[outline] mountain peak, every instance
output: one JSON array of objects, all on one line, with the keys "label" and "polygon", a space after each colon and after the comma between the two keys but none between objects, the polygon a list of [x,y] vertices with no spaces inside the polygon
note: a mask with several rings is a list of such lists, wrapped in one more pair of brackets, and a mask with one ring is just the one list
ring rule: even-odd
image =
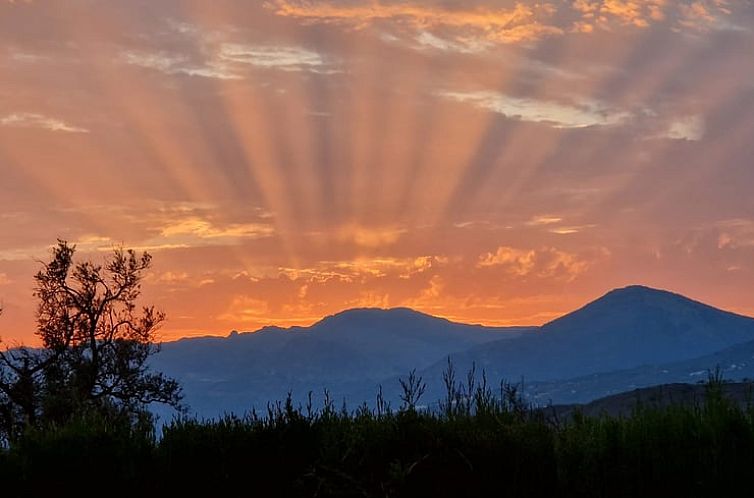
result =
[{"label": "mountain peak", "polygon": [[609,293],[634,292],[665,292],[665,291],[640,284],[632,284],[626,286],[613,289]]},{"label": "mountain peak", "polygon": [[598,309],[610,309],[614,312],[621,307],[631,308],[632,312],[637,312],[641,309],[648,306],[664,308],[689,307],[719,311],[710,306],[673,292],[649,287],[642,285],[631,285],[625,287],[614,289],[575,312],[576,313],[583,311]]},{"label": "mountain peak", "polygon": [[614,333],[619,330],[645,331],[656,328],[657,333],[666,334],[673,330],[679,333],[684,329],[697,325],[709,324],[721,319],[743,319],[751,323],[751,318],[738,315],[719,309],[676,293],[640,285],[632,285],[626,287],[615,289],[571,313],[552,321],[542,328],[546,331],[552,329],[573,328],[575,333],[593,327]]},{"label": "mountain peak", "polygon": [[576,312],[592,309],[600,309],[616,311],[620,309],[628,310],[632,308],[634,312],[639,312],[643,309],[649,308],[662,309],[671,312],[680,312],[684,309],[695,313],[711,314],[722,314],[750,319],[749,317],[718,308],[675,292],[638,285],[631,285],[625,287],[612,290],[600,298],[588,304]]},{"label": "mountain peak", "polygon": [[338,324],[346,326],[360,326],[373,327],[385,322],[402,322],[400,323],[423,321],[446,322],[447,320],[429,315],[409,308],[401,307],[397,308],[355,308],[349,309],[327,316],[314,325],[315,328],[327,325],[331,325]]},{"label": "mountain peak", "polygon": [[684,299],[685,300],[689,300],[689,299],[679,294],[669,291],[650,287],[643,285],[636,284],[614,289],[605,294],[604,298],[615,296],[672,296]]}]

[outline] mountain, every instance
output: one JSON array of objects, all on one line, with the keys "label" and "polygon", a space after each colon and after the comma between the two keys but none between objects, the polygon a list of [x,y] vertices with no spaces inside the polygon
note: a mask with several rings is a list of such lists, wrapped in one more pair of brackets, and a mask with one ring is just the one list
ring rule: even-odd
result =
[{"label": "mountain", "polygon": [[[489,379],[498,380],[555,381],[604,372],[633,368],[643,365],[656,365],[690,359],[713,353],[731,346],[754,340],[754,319],[726,312],[673,293],[640,286],[631,286],[613,291],[578,310],[544,325],[536,332],[511,341],[496,341],[451,356],[456,369],[463,372],[475,364],[478,370],[485,370]],[[441,361],[421,373],[430,382],[428,393],[430,398],[443,392],[439,380],[447,362]]]},{"label": "mountain", "polygon": [[354,309],[330,316],[311,326],[287,328],[267,327],[252,333],[235,333],[225,338],[186,339],[164,344],[161,352],[152,359],[154,367],[180,380],[183,384],[187,402],[195,413],[212,416],[225,411],[245,412],[253,407],[264,409],[268,401],[280,400],[291,390],[299,402],[312,390],[320,400],[324,388],[328,388],[336,402],[353,390],[369,392],[368,398],[373,398],[380,380],[404,374],[414,368],[424,368],[448,355],[493,341],[508,340],[534,330],[526,327],[497,328],[460,324],[407,309]]},{"label": "mountain", "polygon": [[614,290],[575,311],[538,328],[493,328],[455,323],[407,309],[354,309],[330,316],[309,327],[267,327],[253,333],[232,334],[225,338],[187,339],[163,345],[162,353],[154,357],[154,366],[183,382],[187,402],[196,414],[212,416],[224,411],[246,412],[253,406],[264,409],[268,401],[281,400],[292,390],[295,402],[303,402],[309,390],[315,393],[315,403],[321,403],[323,390],[327,388],[337,404],[346,399],[351,407],[373,400],[380,384],[394,407],[399,401],[399,377],[416,368],[429,387],[422,401],[431,403],[443,397],[442,375],[450,356],[461,380],[472,364],[495,385],[502,379],[517,381],[524,377],[527,395],[540,404],[586,402],[605,395],[639,387],[671,382],[691,382],[706,378],[706,371],[718,365],[736,365],[736,373],[754,378],[754,319],[726,312],[673,293],[637,286]]}]

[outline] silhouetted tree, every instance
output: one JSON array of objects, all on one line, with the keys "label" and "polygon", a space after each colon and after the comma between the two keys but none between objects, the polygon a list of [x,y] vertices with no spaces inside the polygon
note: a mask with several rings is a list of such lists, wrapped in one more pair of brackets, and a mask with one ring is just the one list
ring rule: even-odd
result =
[{"label": "silhouetted tree", "polygon": [[40,406],[43,381],[43,370],[46,364],[46,352],[34,350],[23,347],[18,347],[0,353],[0,442],[16,438],[26,425],[35,425],[40,414]]},{"label": "silhouetted tree", "polygon": [[137,308],[143,275],[151,264],[151,255],[118,248],[101,265],[89,261],[74,262],[75,247],[64,241],[59,241],[52,251],[52,258],[35,276],[34,296],[38,298],[37,319],[37,335],[43,344],[40,349],[16,348],[0,353],[0,422],[6,437],[13,437],[24,424],[64,421],[78,413],[93,411],[108,415],[113,414],[129,416],[144,414],[146,405],[156,402],[178,407],[181,399],[181,388],[176,381],[149,369],[147,359],[159,350],[155,334],[166,316],[152,306]]}]

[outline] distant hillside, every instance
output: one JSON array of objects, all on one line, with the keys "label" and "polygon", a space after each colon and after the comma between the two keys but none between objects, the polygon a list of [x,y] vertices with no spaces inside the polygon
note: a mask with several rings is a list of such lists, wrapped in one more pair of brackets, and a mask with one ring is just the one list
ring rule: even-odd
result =
[{"label": "distant hillside", "polygon": [[527,394],[532,401],[545,404],[549,402],[558,403],[568,402],[581,403],[613,394],[659,384],[682,383],[698,383],[706,381],[708,373],[718,368],[724,379],[732,381],[754,380],[754,340],[743,344],[738,344],[711,354],[687,360],[656,365],[644,365],[630,369],[598,373],[568,379],[545,382],[527,382]]},{"label": "distant hillside", "polygon": [[402,374],[414,368],[424,368],[450,354],[493,341],[507,340],[535,330],[527,327],[497,328],[460,324],[407,309],[354,309],[330,316],[309,327],[294,327],[287,329],[268,327],[253,333],[234,334],[225,338],[209,338],[187,339],[164,344],[161,353],[154,357],[154,366],[183,382],[187,402],[195,412],[206,415],[215,415],[224,411],[244,412],[253,406],[264,409],[268,401],[280,400],[291,390],[301,400],[311,390],[319,398],[326,387],[339,404],[347,393],[364,389],[372,398],[381,379]]},{"label": "distant hillside", "polygon": [[[594,417],[603,415],[614,416],[630,416],[640,406],[647,408],[663,408],[676,405],[691,406],[703,404],[707,396],[709,386],[700,384],[688,384],[677,383],[659,385],[625,392],[610,396],[597,399],[585,404],[555,405],[545,408],[546,413],[562,419],[570,417],[578,411],[584,415]],[[727,383],[720,386],[722,395],[742,408],[750,406],[754,401],[754,385],[750,381],[741,383]]]}]

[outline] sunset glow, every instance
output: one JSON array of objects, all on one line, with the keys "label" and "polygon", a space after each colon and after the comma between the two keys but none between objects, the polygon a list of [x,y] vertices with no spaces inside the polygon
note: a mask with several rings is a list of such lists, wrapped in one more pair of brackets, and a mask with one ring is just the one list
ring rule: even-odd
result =
[{"label": "sunset glow", "polygon": [[669,289],[732,311],[754,316],[754,3],[744,0],[564,0],[547,3],[501,0],[444,1],[434,0],[107,1],[0,0],[0,335],[4,342],[34,342],[33,275],[58,237],[76,244],[81,257],[98,259],[119,244],[153,253],[154,266],[144,283],[145,298],[167,312],[164,339],[312,323],[326,315],[354,307],[407,307],[464,322],[498,325],[542,325],[615,287],[637,283]]}]

